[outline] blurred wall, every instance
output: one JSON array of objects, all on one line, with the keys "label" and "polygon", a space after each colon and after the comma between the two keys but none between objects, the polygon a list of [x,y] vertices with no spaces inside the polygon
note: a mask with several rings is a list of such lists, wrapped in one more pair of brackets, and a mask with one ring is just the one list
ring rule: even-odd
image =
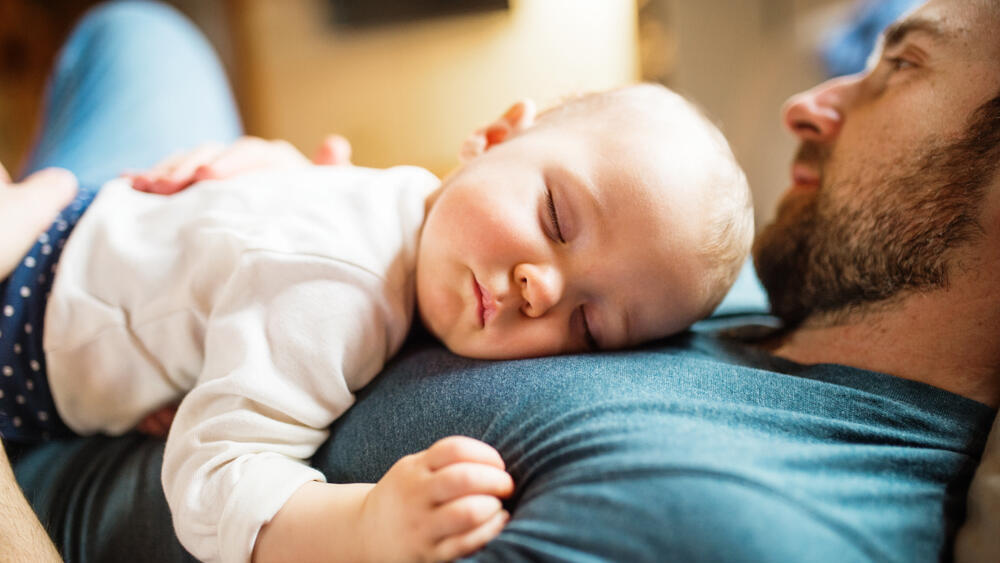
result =
[{"label": "blurred wall", "polygon": [[16,177],[22,163],[26,158],[41,106],[45,80],[60,44],[78,15],[87,7],[88,0],[51,0],[44,2],[21,0],[0,0],[0,162]]},{"label": "blurred wall", "polygon": [[643,53],[655,48],[660,58],[646,72],[663,73],[659,78],[672,87],[696,100],[721,127],[748,176],[754,195],[758,228],[772,218],[778,198],[790,184],[790,164],[798,142],[781,126],[780,113],[783,102],[793,94],[816,85],[824,79],[816,50],[830,28],[845,16],[853,2],[848,0],[645,0],[643,13],[659,21],[663,31],[645,28],[652,37]]},{"label": "blurred wall", "polygon": [[[26,161],[40,117],[46,81],[56,55],[78,18],[100,0],[0,0],[0,160],[16,177]],[[163,0],[190,16],[207,35],[220,55],[224,64],[232,76],[235,65],[230,35],[229,0]]]},{"label": "blurred wall", "polygon": [[[789,182],[789,164],[797,142],[783,130],[779,118],[781,104],[789,96],[823,79],[815,49],[830,27],[845,15],[854,0],[510,0],[510,11],[450,17],[353,30],[335,27],[326,0],[167,0],[191,16],[213,41],[233,79],[250,134],[291,140],[308,155],[326,132],[341,132],[354,142],[356,163],[373,166],[413,163],[443,174],[455,165],[458,146],[470,129],[486,123],[519,97],[532,96],[545,106],[569,92],[607,88],[644,78],[662,81],[696,100],[727,134],[752,183],[759,225],[772,217],[776,201]],[[75,15],[94,0],[0,0],[0,160],[13,169],[26,150],[49,62]]]},{"label": "blurred wall", "polygon": [[566,93],[607,88],[635,81],[638,76],[637,18],[634,0],[511,0],[509,10],[357,29],[334,28],[324,0],[240,0],[235,14],[235,54],[239,62],[240,92],[249,131],[263,137],[288,139],[309,155],[326,132],[339,132],[352,141],[356,164],[378,167],[414,163],[442,175],[456,165],[458,147],[469,132],[499,115],[520,97],[534,97],[542,106],[555,102]]}]

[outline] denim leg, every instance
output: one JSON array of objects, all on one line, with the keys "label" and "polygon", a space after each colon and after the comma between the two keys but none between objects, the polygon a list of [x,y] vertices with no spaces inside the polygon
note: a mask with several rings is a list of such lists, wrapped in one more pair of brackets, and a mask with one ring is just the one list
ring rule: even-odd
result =
[{"label": "denim leg", "polygon": [[29,161],[27,173],[49,166],[60,166],[74,171],[84,187],[93,188],[127,170],[144,170],[170,154],[209,141],[230,142],[241,134],[242,127],[225,74],[211,46],[196,27],[172,7],[152,2],[124,1],[103,4],[85,14],[61,51],[48,86],[42,131]]}]

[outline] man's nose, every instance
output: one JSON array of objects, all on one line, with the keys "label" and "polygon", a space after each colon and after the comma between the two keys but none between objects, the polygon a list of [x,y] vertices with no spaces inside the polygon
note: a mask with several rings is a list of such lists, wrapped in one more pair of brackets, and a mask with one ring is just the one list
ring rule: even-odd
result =
[{"label": "man's nose", "polygon": [[564,282],[561,274],[556,267],[551,265],[522,263],[517,265],[514,270],[515,282],[519,287],[523,302],[521,309],[524,314],[532,318],[541,317],[559,302],[562,297],[564,289]]},{"label": "man's nose", "polygon": [[806,91],[789,98],[782,109],[783,121],[787,129],[804,141],[821,142],[831,141],[837,137],[844,122],[845,111],[853,100],[861,76],[855,75],[832,79]]}]

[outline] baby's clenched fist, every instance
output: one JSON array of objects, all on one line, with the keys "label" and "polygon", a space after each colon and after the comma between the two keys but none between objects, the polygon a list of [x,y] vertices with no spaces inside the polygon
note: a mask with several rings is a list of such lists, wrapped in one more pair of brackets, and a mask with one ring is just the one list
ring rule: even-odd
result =
[{"label": "baby's clenched fist", "polygon": [[455,559],[475,551],[501,532],[509,516],[502,506],[501,499],[509,497],[515,487],[498,452],[487,444],[467,437],[453,436],[438,441],[428,449],[399,459],[368,494],[363,505],[359,524],[367,561],[441,561]]}]

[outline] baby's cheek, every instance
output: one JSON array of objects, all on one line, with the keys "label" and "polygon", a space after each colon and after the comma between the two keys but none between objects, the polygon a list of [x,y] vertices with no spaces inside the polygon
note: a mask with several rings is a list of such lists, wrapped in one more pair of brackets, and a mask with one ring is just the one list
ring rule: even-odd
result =
[{"label": "baby's cheek", "polygon": [[568,352],[572,346],[570,339],[568,324],[568,319],[553,317],[542,319],[533,319],[521,316],[518,320],[504,327],[504,334],[493,340],[495,345],[491,357],[495,359],[514,359],[551,356]]},{"label": "baby's cheek", "polygon": [[545,235],[539,226],[533,222],[527,221],[513,213],[500,213],[494,212],[477,232],[476,241],[482,251],[497,259],[512,262],[509,267],[513,268],[514,263],[537,258],[538,251],[543,250],[546,243]]}]

